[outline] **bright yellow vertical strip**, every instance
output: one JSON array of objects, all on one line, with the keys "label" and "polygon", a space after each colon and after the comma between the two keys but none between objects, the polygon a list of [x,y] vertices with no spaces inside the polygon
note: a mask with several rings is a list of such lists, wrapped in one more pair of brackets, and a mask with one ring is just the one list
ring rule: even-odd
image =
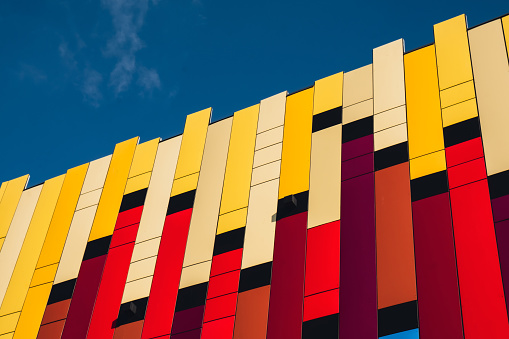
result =
[{"label": "bright yellow vertical strip", "polygon": [[248,205],[252,169],[257,127],[259,108],[259,104],[247,108],[239,111],[234,114],[227,161],[221,201],[220,214],[222,214],[242,208]]},{"label": "bright yellow vertical strip", "polygon": [[287,97],[283,142],[279,192],[279,198],[309,190],[310,157],[312,126],[313,98],[314,88],[310,88]]},{"label": "bright yellow vertical strip", "polygon": [[508,54],[508,58],[509,56],[509,15],[502,18],[503,34],[504,32],[506,47],[506,51]]},{"label": "bright yellow vertical strip", "polygon": [[138,136],[129,140],[123,142],[116,145],[110,164],[102,193],[89,237],[89,242],[112,234],[120,207],[129,172],[134,154],[138,141]]},{"label": "bright yellow vertical strip", "polygon": [[434,31],[440,90],[445,89],[473,79],[471,64],[469,46],[466,25],[466,18],[464,14],[435,25],[434,26]]},{"label": "bright yellow vertical strip", "polygon": [[2,199],[0,203],[0,239],[6,236],[20,198],[30,175],[26,175],[12,180],[7,183]]},{"label": "bright yellow vertical strip", "polygon": [[343,78],[343,72],[341,72],[330,76],[316,81],[314,88],[314,104],[313,115],[315,115],[329,110],[338,107],[342,106]]},{"label": "bright yellow vertical strip", "polygon": [[132,162],[131,168],[128,176],[129,178],[137,176],[144,173],[152,171],[153,166],[158,146],[161,138],[157,138],[138,145],[136,148]]},{"label": "bright yellow vertical strip", "polygon": [[4,193],[6,189],[7,185],[8,182],[6,181],[7,182],[3,182],[0,187],[0,203],[1,205],[1,201]]},{"label": "bright yellow vertical strip", "polygon": [[15,332],[13,338],[18,338],[22,339],[31,338],[36,338],[44,313],[49,296],[51,292],[52,282],[47,282],[47,283],[36,286],[29,289],[23,308],[22,312],[18,320]]},{"label": "bright yellow vertical strip", "polygon": [[404,55],[405,69],[405,84],[407,103],[407,117],[408,131],[409,153],[410,159],[414,158],[440,150],[444,148],[440,103],[434,46],[429,46]]}]

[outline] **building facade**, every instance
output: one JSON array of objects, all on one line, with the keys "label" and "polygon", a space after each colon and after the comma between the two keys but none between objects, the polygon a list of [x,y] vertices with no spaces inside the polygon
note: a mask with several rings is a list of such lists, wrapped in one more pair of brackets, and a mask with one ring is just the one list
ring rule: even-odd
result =
[{"label": "building facade", "polygon": [[508,307],[509,277],[509,15],[468,29],[464,14],[434,26],[435,43],[406,53],[402,39],[373,49],[373,64],[318,80],[312,86],[292,94],[279,93],[211,125],[211,108],[187,116],[183,134],[163,141],[157,139],[139,143],[137,137],[118,144],[111,155],[74,168],[39,185],[27,188],[28,175],[2,183],[0,191],[0,339],[20,338],[237,339],[306,339],[319,338],[364,339],[385,338],[460,339],[509,338]]}]

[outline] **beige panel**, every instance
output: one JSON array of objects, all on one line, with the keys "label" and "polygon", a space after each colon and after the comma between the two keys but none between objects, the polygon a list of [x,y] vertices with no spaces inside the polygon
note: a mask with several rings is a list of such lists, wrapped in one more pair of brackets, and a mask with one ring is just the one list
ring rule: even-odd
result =
[{"label": "beige panel", "polygon": [[79,210],[93,205],[97,205],[99,202],[102,191],[102,189],[100,188],[93,191],[88,192],[80,196],[75,210]]},{"label": "beige panel", "polygon": [[362,119],[363,118],[373,115],[373,98],[348,107],[343,108],[343,124],[345,124]]},{"label": "beige panel", "polygon": [[97,204],[75,212],[69,230],[62,254],[54,282],[55,284],[72,279],[77,278],[90,231],[92,226],[95,214],[97,209]]},{"label": "beige panel", "polygon": [[152,282],[153,276],[150,276],[145,278],[129,282],[125,286],[121,303],[126,303],[126,302],[143,298],[149,296]]},{"label": "beige panel", "polygon": [[259,150],[254,153],[253,169],[254,168],[281,159],[282,149],[282,143],[278,143],[278,144],[273,145]]},{"label": "beige panel", "polygon": [[475,98],[442,109],[442,122],[444,127],[448,126],[470,119],[478,116],[477,105]]},{"label": "beige panel", "polygon": [[195,198],[193,212],[190,225],[184,260],[184,267],[212,259],[215,235],[220,205],[230,134],[233,118],[229,118],[213,124],[209,126],[204,152],[201,171]]},{"label": "beige panel", "polygon": [[468,31],[478,106],[488,176],[492,175],[509,169],[509,135],[507,127],[509,123],[508,109],[509,105],[509,67],[505,43],[500,20],[496,20]]},{"label": "beige panel", "polygon": [[275,180],[257,185],[251,188],[249,201],[242,262],[242,269],[263,263],[272,261],[273,255],[275,228],[276,224],[275,219],[275,215],[277,211],[278,193],[279,180]]},{"label": "beige panel", "polygon": [[154,273],[157,257],[156,255],[152,257],[148,258],[138,261],[131,263],[126,281],[128,282],[150,276],[152,276]]},{"label": "beige panel", "polygon": [[286,107],[286,98],[288,93],[285,91],[265,99],[261,101],[260,106],[259,117],[257,129],[257,133],[260,133],[284,124],[284,119]]},{"label": "beige panel", "polygon": [[376,114],[405,104],[405,86],[403,56],[404,48],[403,40],[401,39],[373,49],[373,80],[374,102],[374,113]]},{"label": "beige panel", "polygon": [[406,106],[400,106],[384,112],[374,115],[374,132],[377,132],[406,122]]},{"label": "beige panel", "polygon": [[207,261],[205,262],[186,267],[183,268],[182,271],[179,288],[180,289],[208,281],[210,272],[211,266],[212,261]]},{"label": "beige panel", "polygon": [[149,186],[147,192],[143,211],[136,239],[136,243],[142,242],[146,240],[161,236],[173,182],[182,135],[159,143]]},{"label": "beige panel", "polygon": [[133,252],[131,259],[131,263],[140,260],[157,255],[161,239],[161,237],[156,237],[158,238],[151,239],[140,243],[136,243]]},{"label": "beige panel", "polygon": [[82,194],[98,189],[104,186],[105,179],[107,174],[112,155],[110,155],[90,162],[84,182],[81,193]]},{"label": "beige panel", "polygon": [[308,228],[310,228],[340,219],[341,153],[341,139],[342,125],[336,125],[312,134],[310,180],[308,216]]},{"label": "beige panel", "polygon": [[343,97],[343,106],[346,107],[374,97],[373,96],[372,75],[372,65],[369,65],[362,67],[344,74]]},{"label": "beige panel", "polygon": [[407,131],[407,124],[405,123],[400,125],[389,128],[374,134],[374,150],[377,151],[390,146],[398,144],[404,142],[408,140]]},{"label": "beige panel", "polygon": [[441,107],[444,108],[475,97],[475,92],[474,85],[473,81],[469,81],[447,89],[440,92]]},{"label": "beige panel", "polygon": [[2,248],[0,252],[0,300],[3,300],[12,274],[14,270],[18,256],[21,250],[25,236],[27,232],[28,228],[40,194],[42,189],[43,185],[39,185],[23,191],[14,215]]},{"label": "beige panel", "polygon": [[143,189],[148,187],[150,181],[151,173],[152,172],[148,172],[128,179],[126,185],[124,192],[124,195]]},{"label": "beige panel", "polygon": [[256,138],[255,150],[258,150],[277,143],[282,142],[283,136],[283,126],[280,126],[273,129],[264,132],[257,135]]},{"label": "beige panel", "polygon": [[281,161],[279,160],[274,162],[273,162],[253,169],[252,175],[251,186],[259,184],[266,181],[272,180],[279,177],[280,173]]}]

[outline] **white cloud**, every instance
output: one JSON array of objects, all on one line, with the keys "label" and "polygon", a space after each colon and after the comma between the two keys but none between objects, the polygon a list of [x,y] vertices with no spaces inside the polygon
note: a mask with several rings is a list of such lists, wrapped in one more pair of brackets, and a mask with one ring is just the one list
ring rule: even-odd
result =
[{"label": "white cloud", "polygon": [[153,89],[159,89],[161,88],[161,84],[160,79],[158,72],[154,69],[149,69],[143,66],[139,68],[138,75],[138,80],[137,82],[139,86],[143,88],[146,92],[152,92]]},{"label": "white cloud", "polygon": [[59,48],[59,52],[60,56],[65,64],[68,68],[73,69],[77,67],[77,62],[75,58],[74,53],[71,52],[68,46],[67,42],[64,41],[60,43]]},{"label": "white cloud", "polygon": [[20,69],[18,72],[18,77],[20,80],[24,80],[28,79],[32,81],[37,84],[47,80],[47,76],[43,71],[32,65],[21,63],[20,65]]},{"label": "white cloud", "polygon": [[83,73],[83,83],[81,89],[83,96],[84,101],[89,103],[96,108],[99,107],[99,104],[102,99],[102,94],[99,87],[102,83],[103,79],[101,74],[95,70],[86,68]]}]

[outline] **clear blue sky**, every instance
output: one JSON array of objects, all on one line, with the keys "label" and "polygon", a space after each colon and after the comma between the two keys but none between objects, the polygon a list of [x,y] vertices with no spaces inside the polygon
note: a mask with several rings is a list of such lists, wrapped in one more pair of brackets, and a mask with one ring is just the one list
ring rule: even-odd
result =
[{"label": "clear blue sky", "polygon": [[348,71],[370,63],[373,48],[404,37],[407,51],[432,42],[434,24],[463,13],[467,14],[469,25],[473,26],[509,12],[509,2],[505,1],[356,1],[310,1],[266,0],[250,1],[206,0],[1,0],[0,5],[0,131],[0,181],[9,180],[27,173],[31,175],[29,186],[64,173],[67,169],[112,153],[115,143],[140,135],[142,142],[158,137],[167,138],[183,132],[185,115],[213,106],[213,121],[232,115],[235,111],[257,103],[262,99],[285,90],[292,91],[312,85],[315,80],[342,71]]}]

